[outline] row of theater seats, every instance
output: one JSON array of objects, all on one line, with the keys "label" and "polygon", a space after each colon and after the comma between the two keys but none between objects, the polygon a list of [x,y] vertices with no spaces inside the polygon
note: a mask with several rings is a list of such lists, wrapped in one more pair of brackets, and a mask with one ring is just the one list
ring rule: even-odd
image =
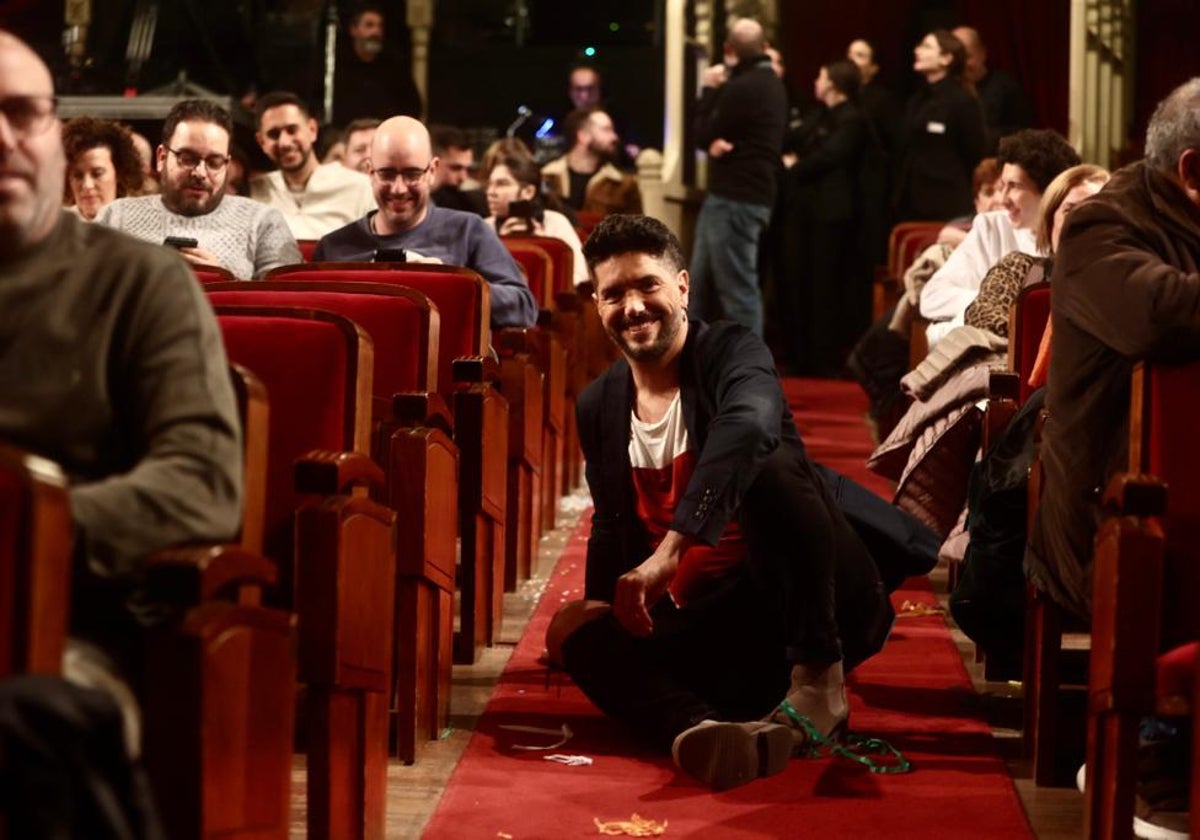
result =
[{"label": "row of theater seats", "polygon": [[[246,448],[246,499],[240,544],[166,553],[150,563],[153,592],[186,606],[183,619],[149,638],[145,718],[146,763],[173,837],[286,837],[297,683],[308,778],[307,816],[309,837],[383,837],[388,753],[413,762],[423,741],[438,737],[448,721],[452,661],[472,662],[500,629],[503,593],[529,575],[538,536],[553,525],[558,498],[577,484],[581,473],[573,410],[574,396],[611,351],[587,343],[600,335],[594,310],[572,287],[571,251],[556,240],[507,240],[544,308],[538,328],[491,332],[488,284],[474,272],[450,267],[394,264],[310,264],[280,268],[262,282],[230,282],[218,272],[199,272],[218,318],[241,402]],[[0,521],[9,536],[34,526],[39,539],[4,540],[4,575],[24,588],[5,588],[7,672],[57,671],[66,624],[66,575],[41,571],[64,568],[27,555],[70,544],[69,522],[59,483],[42,481],[28,459],[6,451],[0,488],[37,501]]]},{"label": "row of theater seats", "polygon": [[[1059,746],[1074,735],[1087,743],[1086,836],[1090,838],[1129,837],[1132,823],[1139,723],[1145,715],[1190,716],[1200,701],[1196,673],[1200,657],[1200,613],[1194,607],[1200,587],[1200,449],[1195,446],[1193,405],[1200,390],[1200,362],[1176,366],[1141,363],[1135,368],[1131,384],[1129,469],[1113,477],[1104,493],[1105,516],[1095,540],[1091,628],[1074,628],[1062,609],[1030,586],[1027,604],[1026,647],[1023,672],[1025,744],[1036,784],[1049,786],[1063,779]],[[1050,285],[1040,282],[1022,290],[1012,308],[1009,327],[1008,370],[991,372],[983,426],[985,452],[1033,392],[1030,380],[1042,335],[1050,316]],[[1087,653],[1086,721],[1064,715],[1061,693],[1066,660],[1081,649]],[[1036,458],[1030,473],[1028,510],[1031,521],[1039,499],[1040,465]],[[1194,772],[1190,797],[1193,813],[1200,812],[1200,782]],[[1200,756],[1200,737],[1193,744],[1193,767]],[[959,570],[949,569],[952,588]]]}]

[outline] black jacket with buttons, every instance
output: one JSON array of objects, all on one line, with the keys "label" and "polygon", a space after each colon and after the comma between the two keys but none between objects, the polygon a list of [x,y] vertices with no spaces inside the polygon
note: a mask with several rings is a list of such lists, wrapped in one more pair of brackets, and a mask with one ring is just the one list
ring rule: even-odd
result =
[{"label": "black jacket with buttons", "polygon": [[[794,449],[797,458],[807,457],[783,393],[770,352],[758,337],[742,326],[727,321],[710,325],[691,320],[679,370],[682,409],[690,447],[698,453],[697,464],[685,493],[676,508],[672,528],[715,546],[767,458],[781,445]],[[629,365],[621,358],[582,392],[577,401],[578,429],[595,510],[588,548],[585,597],[611,602],[617,578],[646,560],[652,552],[649,535],[638,517],[628,449],[635,392]]]},{"label": "black jacket with buttons", "polygon": [[945,220],[973,213],[972,177],[974,168],[986,152],[987,132],[983,110],[978,98],[954,78],[946,77],[936,83],[923,85],[909,99],[906,110],[900,167],[896,180],[896,206],[899,219]]}]

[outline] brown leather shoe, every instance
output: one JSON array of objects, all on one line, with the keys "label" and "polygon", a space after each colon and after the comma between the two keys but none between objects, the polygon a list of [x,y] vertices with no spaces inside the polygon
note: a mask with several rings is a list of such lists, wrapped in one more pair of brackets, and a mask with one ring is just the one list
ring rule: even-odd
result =
[{"label": "brown leather shoe", "polygon": [[788,727],[762,721],[734,723],[705,720],[679,734],[672,745],[673,759],[679,768],[716,790],[724,790],[783,771],[792,753],[793,737]]}]

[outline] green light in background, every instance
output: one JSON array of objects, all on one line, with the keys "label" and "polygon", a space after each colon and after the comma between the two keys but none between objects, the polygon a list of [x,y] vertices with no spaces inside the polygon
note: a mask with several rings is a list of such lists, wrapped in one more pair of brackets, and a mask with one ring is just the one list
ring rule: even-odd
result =
[{"label": "green light in background", "polygon": [[584,55],[588,57],[592,57],[597,53],[594,47],[589,46],[584,49]]},{"label": "green light in background", "polygon": [[610,22],[609,26],[609,30],[614,33],[619,31],[620,27],[619,23],[615,22]]}]

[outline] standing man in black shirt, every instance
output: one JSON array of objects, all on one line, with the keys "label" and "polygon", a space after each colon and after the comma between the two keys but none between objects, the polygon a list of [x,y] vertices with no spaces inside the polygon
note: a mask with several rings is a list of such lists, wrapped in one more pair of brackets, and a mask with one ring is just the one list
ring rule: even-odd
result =
[{"label": "standing man in black shirt", "polygon": [[340,127],[356,119],[370,117],[382,120],[396,115],[421,116],[422,102],[412,77],[411,68],[402,61],[400,56],[387,48],[384,37],[385,18],[381,7],[365,3],[355,12],[348,27],[351,43],[349,48],[339,49],[334,77],[333,124]]},{"label": "standing man in black shirt", "polygon": [[953,34],[963,43],[966,53],[965,78],[974,85],[983,108],[988,131],[987,154],[994,155],[1000,139],[1019,130],[1033,125],[1033,115],[1031,105],[1016,79],[1004,70],[987,67],[988,50],[977,30],[971,27],[961,26],[953,29]]},{"label": "standing man in black shirt", "polygon": [[696,142],[709,156],[709,192],[696,223],[691,264],[691,298],[688,311],[695,318],[706,318],[709,309],[722,309],[725,316],[750,328],[760,337],[763,332],[763,310],[757,267],[758,241],[769,220],[775,195],[788,107],[785,87],[772,69],[761,24],[749,18],[739,20],[731,27],[724,49],[726,63],[705,70],[696,123]]}]

